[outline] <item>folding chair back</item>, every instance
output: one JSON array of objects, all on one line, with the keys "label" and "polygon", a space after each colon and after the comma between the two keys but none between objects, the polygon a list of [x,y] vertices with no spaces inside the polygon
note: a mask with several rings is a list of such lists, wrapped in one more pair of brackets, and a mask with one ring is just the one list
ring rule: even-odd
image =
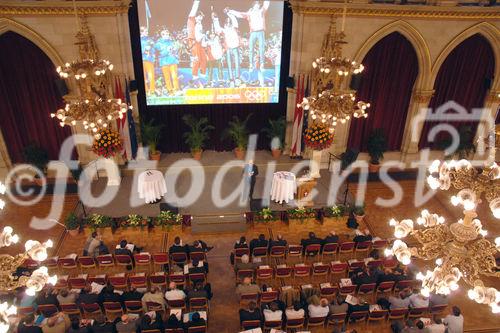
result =
[{"label": "folding chair back", "polygon": [[368,322],[373,321],[384,321],[388,313],[388,310],[376,310],[370,312],[368,318]]},{"label": "folding chair back", "polygon": [[324,256],[329,255],[336,256],[338,248],[338,243],[328,243],[323,246],[322,255]]},{"label": "folding chair back", "polygon": [[131,275],[133,276],[129,276],[129,281],[131,288],[147,288],[147,279],[145,275]]},{"label": "folding chair back", "polygon": [[109,255],[100,255],[96,257],[99,267],[113,267],[114,265],[114,263],[113,258],[111,254],[107,254]]},{"label": "folding chair back", "polygon": [[270,257],[273,258],[284,258],[286,254],[286,246],[272,246],[270,250]]},{"label": "folding chair back", "polygon": [[307,323],[307,328],[311,327],[315,327],[324,326],[327,316],[324,317],[309,317]]},{"label": "folding chair back", "polygon": [[199,252],[191,252],[189,255],[190,260],[193,261],[193,260],[204,261],[206,260],[206,256],[205,252],[201,251]]},{"label": "folding chair back", "polygon": [[188,258],[187,259],[187,254],[184,252],[176,252],[174,253],[170,253],[170,257],[171,261],[177,264],[183,264],[187,262]]},{"label": "folding chair back", "polygon": [[68,303],[64,304],[60,304],[61,311],[66,314],[69,315],[76,315],[80,316],[81,314],[80,308],[79,308],[77,304],[73,303]]},{"label": "folding chair back", "polygon": [[57,307],[53,304],[46,304],[44,305],[39,305],[37,309],[43,316],[47,318],[51,316],[59,311]]},{"label": "folding chair back", "polygon": [[208,310],[208,299],[204,297],[200,297],[198,298],[193,298],[189,299],[189,305],[190,311],[201,310]]},{"label": "folding chair back", "polygon": [[143,314],[143,309],[142,302],[140,301],[125,301],[125,308],[127,313]]},{"label": "folding chair back", "polygon": [[255,257],[261,257],[259,258],[266,257],[268,254],[268,248],[266,247],[257,247],[252,250],[252,255],[255,259]]},{"label": "folding chair back", "polygon": [[274,290],[272,291],[265,291],[261,293],[260,300],[261,304],[265,304],[270,303],[278,299],[279,294],[278,291]]},{"label": "folding chair back", "polygon": [[243,330],[249,330],[261,327],[261,322],[258,320],[249,320],[245,321],[242,321],[241,325]]},{"label": "folding chair back", "polygon": [[206,333],[207,326],[198,326],[196,327],[189,327],[188,329],[188,333]]},{"label": "folding chair back", "polygon": [[389,314],[387,318],[387,320],[400,320],[405,319],[409,311],[409,309],[407,308],[398,308],[394,309],[390,309]]},{"label": "folding chair back", "polygon": [[303,327],[304,325],[305,318],[301,318],[297,319],[287,319],[285,323],[285,328],[287,331],[293,329],[298,329]]},{"label": "folding chair back", "polygon": [[364,321],[366,318],[368,314],[368,311],[355,311],[350,314],[349,319],[350,322],[357,322]]}]

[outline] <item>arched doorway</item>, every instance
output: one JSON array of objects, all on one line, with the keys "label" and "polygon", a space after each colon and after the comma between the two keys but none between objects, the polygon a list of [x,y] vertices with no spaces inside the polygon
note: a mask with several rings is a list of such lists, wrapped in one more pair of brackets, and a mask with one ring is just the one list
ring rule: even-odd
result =
[{"label": "arched doorway", "polygon": [[[472,109],[483,107],[486,95],[489,89],[489,83],[493,78],[495,70],[495,58],[493,50],[488,40],[482,34],[475,34],[462,42],[447,56],[438,71],[434,85],[434,94],[429,104],[429,109],[434,110],[449,101],[454,101],[465,108],[470,113]],[[426,148],[442,148],[440,143],[448,141],[449,134],[445,132],[440,132],[433,142],[429,142],[428,135],[432,128],[438,124],[448,123],[456,128],[465,125],[471,127],[473,133],[476,133],[477,122],[468,120],[454,121],[446,121],[446,119],[437,121],[426,121],[422,129],[419,145],[419,149]],[[447,112],[455,113],[452,109]]]},{"label": "arched doorway", "polygon": [[365,56],[362,62],[365,67],[357,93],[358,99],[371,103],[367,119],[352,119],[347,146],[362,151],[366,151],[367,139],[374,128],[382,128],[388,138],[388,150],[400,150],[404,132],[408,108],[412,92],[419,70],[417,55],[411,43],[401,33],[393,32],[376,43]]},{"label": "arched doorway", "polygon": [[0,35],[0,48],[2,52],[0,59],[0,107],[1,111],[0,126],[11,161],[17,163],[24,161],[23,150],[27,145],[33,143],[47,150],[50,159],[58,159],[59,151],[61,144],[72,132],[69,128],[61,128],[57,122],[50,118],[50,113],[65,105],[56,87],[55,81],[59,78],[55,70],[55,66],[44,52],[33,43],[21,35],[10,31]]}]

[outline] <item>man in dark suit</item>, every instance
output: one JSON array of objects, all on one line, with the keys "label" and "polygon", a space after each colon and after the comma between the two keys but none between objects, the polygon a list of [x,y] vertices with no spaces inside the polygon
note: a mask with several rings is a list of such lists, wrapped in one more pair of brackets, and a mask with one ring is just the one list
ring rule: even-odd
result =
[{"label": "man in dark suit", "polygon": [[256,177],[258,174],[258,167],[254,164],[253,160],[249,160],[247,164],[245,164],[244,169],[244,178],[245,184],[244,191],[245,195],[247,192],[249,200],[252,200],[253,196],[254,189],[256,181]]},{"label": "man in dark suit", "polygon": [[174,244],[169,248],[169,253],[186,253],[187,255],[188,249],[185,245],[182,245],[182,241],[181,241],[180,237],[176,236],[174,240]]},{"label": "man in dark suit", "polygon": [[98,303],[99,297],[99,295],[91,292],[91,288],[88,284],[84,289],[81,290],[81,292],[78,297],[77,302],[78,304],[82,303],[87,304]]},{"label": "man in dark suit", "polygon": [[357,235],[353,238],[353,242],[359,243],[362,242],[370,241],[372,240],[372,236],[367,228],[363,231],[357,231]]},{"label": "man in dark suit", "polygon": [[126,291],[122,294],[122,298],[123,302],[130,301],[141,301],[144,294],[138,291],[134,288],[131,288],[130,291]]},{"label": "man in dark suit", "polygon": [[257,307],[256,303],[254,301],[250,301],[248,305],[248,309],[241,309],[239,310],[240,322],[241,323],[244,321],[248,321],[255,320],[262,321],[262,315],[261,311]]},{"label": "man in dark suit", "polygon": [[[203,262],[203,265],[199,265],[201,263],[197,260],[193,260],[192,263],[192,268],[191,266],[188,270],[189,274],[195,274],[200,273],[207,274],[208,272],[208,264],[207,262]],[[201,266],[199,267],[197,266]]]},{"label": "man in dark suit", "polygon": [[338,243],[339,239],[338,235],[333,231],[331,231],[323,240],[322,245],[332,243]]},{"label": "man in dark suit", "polygon": [[275,246],[285,246],[287,245],[287,241],[283,239],[283,235],[279,234],[278,234],[276,239],[274,240],[271,238],[269,241],[269,249],[270,249]]},{"label": "man in dark suit", "polygon": [[209,296],[207,290],[204,289],[202,283],[198,282],[199,283],[195,283],[194,288],[190,290],[187,293],[187,297],[188,301],[193,298],[205,298],[209,299]]},{"label": "man in dark suit", "polygon": [[250,243],[250,250],[252,254],[254,248],[261,247],[268,247],[268,240],[266,239],[264,234],[260,234],[258,238],[259,239],[253,239]]},{"label": "man in dark suit", "polygon": [[[316,236],[314,232],[309,232],[309,238],[303,239],[301,240],[301,244],[303,248],[303,253],[307,252],[306,251],[307,246],[312,245],[321,245],[323,241],[323,240],[317,237]],[[314,255],[317,253],[310,252],[306,254],[309,255]]]},{"label": "man in dark suit", "polygon": [[112,285],[108,284],[105,288],[104,287],[99,295],[98,302],[101,306],[104,302],[118,302],[123,303],[122,300],[121,295],[119,295],[114,292],[114,288]]},{"label": "man in dark suit", "polygon": [[[132,266],[135,266],[135,260],[133,255],[131,251],[125,247],[129,244],[128,243],[127,240],[121,240],[119,246],[119,248],[115,249],[115,255],[126,255],[130,257],[131,258]],[[130,270],[133,268],[129,265],[127,265],[127,269]]]}]

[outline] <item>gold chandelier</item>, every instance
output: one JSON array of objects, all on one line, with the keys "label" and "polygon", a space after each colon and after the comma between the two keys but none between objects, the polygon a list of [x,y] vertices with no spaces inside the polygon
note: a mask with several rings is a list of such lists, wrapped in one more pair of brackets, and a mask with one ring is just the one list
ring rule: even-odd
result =
[{"label": "gold chandelier", "polygon": [[[496,237],[493,243],[486,239],[487,231],[483,229],[480,221],[477,217],[476,210],[482,196],[486,199],[495,218],[500,218],[500,170],[498,165],[494,162],[484,167],[481,172],[474,168],[470,162],[466,160],[442,162],[437,160],[430,165],[427,181],[432,189],[448,190],[452,186],[460,191],[451,197],[451,203],[455,206],[462,205],[464,209],[464,217],[449,225],[445,224],[444,218],[436,214],[432,214],[424,209],[415,224],[410,218],[400,221],[392,219],[388,223],[394,227],[394,235],[397,239],[393,244],[392,249],[386,249],[386,255],[393,255],[404,264],[409,264],[412,256],[428,261],[435,260],[435,268],[424,273],[417,274],[417,279],[422,281],[421,293],[426,297],[432,292],[446,295],[459,288],[458,282],[462,280],[470,287],[468,294],[469,298],[481,304],[489,304],[493,313],[500,313],[500,292],[494,288],[485,286],[481,278],[485,276],[500,277],[496,264],[496,256],[500,248],[500,237]],[[410,247],[401,239],[411,235],[420,243],[414,247]]]},{"label": "gold chandelier", "polygon": [[313,121],[329,126],[330,132],[333,132],[338,123],[344,124],[352,118],[364,118],[368,117],[367,110],[370,106],[370,103],[357,100],[356,95],[356,91],[348,88],[349,84],[348,79],[353,75],[361,74],[365,66],[342,56],[342,46],[347,43],[344,41],[345,35],[343,31],[336,33],[336,25],[335,18],[333,16],[329,31],[323,43],[322,50],[323,56],[316,59],[312,64],[312,76],[314,85],[313,89],[314,93],[310,96],[304,97],[302,102],[297,105],[309,113]]},{"label": "gold chandelier", "polygon": [[62,79],[71,79],[76,89],[77,97],[67,98],[65,107],[50,115],[57,119],[61,127],[68,125],[75,126],[80,123],[85,129],[90,131],[95,134],[101,129],[108,127],[110,122],[116,119],[122,119],[130,107],[125,102],[120,99],[113,98],[112,85],[112,77],[111,73],[113,66],[110,61],[100,59],[97,47],[95,40],[88,27],[85,17],[82,17],[79,31],[76,36],[79,53],[79,60],[71,62],[57,68],[57,72]]}]

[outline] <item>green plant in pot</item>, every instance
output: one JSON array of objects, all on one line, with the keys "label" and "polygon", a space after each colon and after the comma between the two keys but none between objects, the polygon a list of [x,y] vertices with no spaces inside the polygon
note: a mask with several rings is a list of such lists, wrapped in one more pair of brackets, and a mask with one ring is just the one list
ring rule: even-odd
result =
[{"label": "green plant in pot", "polygon": [[154,125],[154,120],[150,120],[149,122],[144,122],[142,126],[142,138],[143,144],[149,147],[150,158],[153,160],[160,160],[161,152],[157,150],[157,146],[161,135],[161,129],[163,128],[163,124]]},{"label": "green plant in pot", "polygon": [[[459,137],[459,142],[454,152],[445,156],[445,158],[450,159],[454,157],[458,159],[471,159],[473,154],[476,152],[476,147],[474,143],[474,138],[475,134],[471,127],[467,125],[462,125],[457,129]],[[448,148],[452,145],[452,137],[447,137],[447,138],[440,140],[437,145],[438,149],[444,150]]]},{"label": "green plant in pot", "polygon": [[341,163],[341,169],[342,171],[347,169],[351,164],[355,162],[359,154],[359,150],[348,148],[345,152],[340,155]]},{"label": "green plant in pot", "polygon": [[66,217],[65,222],[65,224],[66,228],[71,236],[77,236],[79,232],[80,226],[80,222],[77,216],[72,212]]},{"label": "green plant in pot", "polygon": [[[47,166],[49,162],[48,152],[45,149],[33,143],[28,145],[23,149],[23,153],[26,163],[31,164],[35,168],[39,170],[45,175],[47,171]],[[35,172],[35,182],[37,185],[41,185],[43,181],[39,176],[38,172]]]},{"label": "green plant in pot", "polygon": [[209,138],[209,132],[215,129],[215,127],[209,124],[207,117],[203,117],[198,119],[190,115],[186,115],[182,117],[184,123],[190,127],[190,131],[183,134],[186,144],[190,147],[192,155],[195,160],[201,160],[202,150],[206,142]]},{"label": "green plant in pot", "polygon": [[232,120],[228,122],[228,127],[223,133],[222,138],[229,138],[234,144],[236,146],[234,150],[236,158],[240,159],[244,158],[248,142],[248,135],[247,124],[252,114],[250,114],[242,121],[237,116],[233,116]]},{"label": "green plant in pot", "polygon": [[286,122],[285,117],[281,117],[275,120],[270,119],[268,120],[269,126],[263,129],[263,131],[271,141],[270,143],[271,149],[272,154],[275,159],[279,158],[284,147],[286,126]]},{"label": "green plant in pot", "polygon": [[363,220],[365,216],[365,206],[363,202],[362,204],[358,204],[353,207],[352,208],[352,212],[358,223],[362,221],[364,221]]},{"label": "green plant in pot", "polygon": [[378,128],[373,130],[368,138],[367,147],[368,152],[370,156],[370,172],[376,172],[380,167],[380,160],[384,158],[384,154],[387,150],[387,141],[386,136],[382,128]]},{"label": "green plant in pot", "polygon": [[161,211],[159,215],[156,217],[155,222],[154,222],[156,226],[159,226],[164,230],[172,231],[173,226],[182,226],[183,218],[184,217],[180,214],[175,213],[171,211],[167,210],[168,211]]}]

